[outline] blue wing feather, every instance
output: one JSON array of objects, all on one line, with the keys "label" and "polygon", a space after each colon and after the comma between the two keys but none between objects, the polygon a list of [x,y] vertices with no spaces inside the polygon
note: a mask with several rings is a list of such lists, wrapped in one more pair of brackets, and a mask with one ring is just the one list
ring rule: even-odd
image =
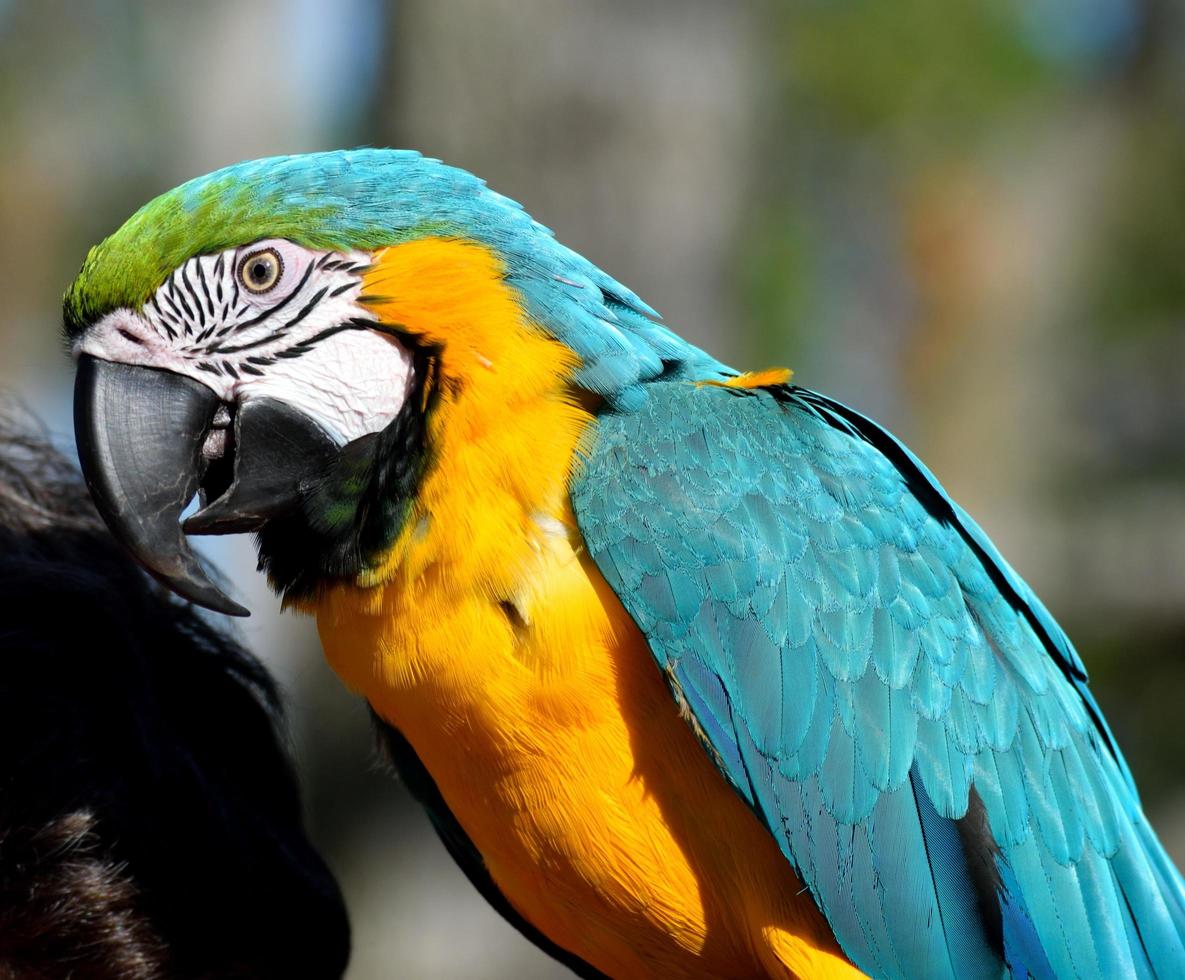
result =
[{"label": "blue wing feather", "polygon": [[694,716],[721,770],[755,809],[808,886],[851,960],[870,974],[887,977],[1180,975],[1185,973],[1185,888],[1143,816],[1131,777],[1088,689],[1084,667],[1065,634],[982,532],[900,442],[855,412],[804,389],[730,390],[657,380],[635,406],[602,415],[571,493],[577,520],[592,557],[648,639],[656,659]]}]

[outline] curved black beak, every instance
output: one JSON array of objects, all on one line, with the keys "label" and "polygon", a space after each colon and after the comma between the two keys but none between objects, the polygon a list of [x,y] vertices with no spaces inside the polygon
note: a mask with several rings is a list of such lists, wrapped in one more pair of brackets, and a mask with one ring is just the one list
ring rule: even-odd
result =
[{"label": "curved black beak", "polygon": [[234,420],[234,441],[233,478],[225,492],[193,514],[183,523],[183,531],[192,534],[230,534],[258,530],[264,523],[291,510],[300,500],[305,484],[325,472],[339,455],[337,445],[314,420],[275,398],[256,398],[240,404]]},{"label": "curved black beak", "polygon": [[75,387],[74,416],[77,446],[82,470],[96,507],[115,536],[150,573],[184,597],[207,608],[230,615],[247,616],[250,612],[224,594],[212,581],[187,543],[179,522],[181,514],[198,489],[203,472],[202,447],[219,404],[218,396],[209,388],[189,378],[163,370],[109,362],[85,354],[79,358]]}]

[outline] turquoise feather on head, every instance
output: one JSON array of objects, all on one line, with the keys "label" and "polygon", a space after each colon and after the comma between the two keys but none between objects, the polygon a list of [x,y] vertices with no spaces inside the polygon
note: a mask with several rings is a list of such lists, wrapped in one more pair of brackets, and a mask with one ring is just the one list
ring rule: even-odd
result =
[{"label": "turquoise feather on head", "polygon": [[70,341],[113,309],[140,309],[173,271],[193,256],[208,255],[265,239],[284,239],[308,249],[368,252],[420,238],[439,237],[472,240],[492,249],[506,264],[506,279],[520,291],[530,319],[576,352],[584,363],[576,383],[625,406],[638,403],[637,383],[667,370],[693,368],[708,378],[722,370],[719,364],[657,323],[657,314],[633,292],[565,246],[514,202],[490,190],[483,181],[466,172],[404,150],[364,149],[268,158],[240,163],[187,182],[144,205],[116,232],[91,250],[64,301],[64,325]]}]

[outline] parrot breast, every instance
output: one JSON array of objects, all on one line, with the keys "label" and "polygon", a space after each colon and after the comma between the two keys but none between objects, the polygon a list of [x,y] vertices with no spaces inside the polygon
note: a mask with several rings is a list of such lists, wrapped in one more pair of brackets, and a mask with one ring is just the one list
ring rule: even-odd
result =
[{"label": "parrot breast", "polygon": [[[636,627],[585,553],[568,504],[567,484],[593,417],[570,398],[567,379],[575,360],[569,350],[532,327],[492,255],[470,244],[418,241],[387,250],[367,283],[378,315],[430,340],[440,352],[438,400],[429,418],[433,458],[404,530],[381,566],[359,585],[336,587],[323,595],[316,610],[323,645],[333,668],[407,739],[481,857],[495,885],[518,912],[553,941],[609,976],[858,976],[774,840],[722,776],[686,721]],[[447,268],[449,289],[436,288]]]}]

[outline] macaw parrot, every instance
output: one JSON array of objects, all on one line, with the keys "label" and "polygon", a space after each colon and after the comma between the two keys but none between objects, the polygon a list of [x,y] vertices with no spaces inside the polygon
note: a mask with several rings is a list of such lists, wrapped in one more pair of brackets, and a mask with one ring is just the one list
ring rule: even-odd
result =
[{"label": "macaw parrot", "polygon": [[1082,661],[1047,609],[912,451],[872,420],[774,370],[742,374],[680,338],[639,298],[472,175],[406,151],[371,149],[255,160],[197,178],[151,201],[90,253],[64,300],[65,331],[77,363],[75,420],[81,467],[111,530],[154,576],[196,604],[244,615],[205,572],[186,535],[255,532],[260,565],[288,606],[313,613],[328,662],[380,719],[400,770],[473,883],[524,933],[583,977],[1185,977],[1185,886],[1145,817],[1131,775],[1090,691]]}]

